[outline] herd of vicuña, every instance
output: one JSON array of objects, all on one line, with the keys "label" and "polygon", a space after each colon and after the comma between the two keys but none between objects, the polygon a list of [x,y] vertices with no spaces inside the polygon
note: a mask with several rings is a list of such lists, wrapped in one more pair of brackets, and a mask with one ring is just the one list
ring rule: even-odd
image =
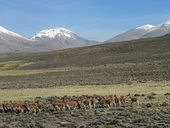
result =
[{"label": "herd of vicu\u00f1a", "polygon": [[31,101],[5,101],[1,103],[0,104],[0,110],[1,114],[2,112],[9,113],[7,112],[26,113],[36,113],[46,111],[62,111],[80,109],[91,109],[109,107],[125,107],[130,104],[131,105],[138,105],[138,103],[139,101],[137,96],[132,96],[129,94],[126,96],[119,96],[119,97],[116,95],[107,95],[103,96],[95,95],[91,96],[87,95],[77,96],[66,96],[68,95],[61,97],[48,97],[45,101],[40,99],[39,100]]}]

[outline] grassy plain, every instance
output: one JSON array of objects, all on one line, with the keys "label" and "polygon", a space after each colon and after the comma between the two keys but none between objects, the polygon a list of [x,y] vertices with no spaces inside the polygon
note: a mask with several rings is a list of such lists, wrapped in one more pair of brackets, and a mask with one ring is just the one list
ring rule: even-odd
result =
[{"label": "grassy plain", "polygon": [[99,85],[101,86],[96,85],[78,86],[61,86],[53,88],[47,88],[21,89],[1,89],[0,92],[0,101],[19,100],[32,100],[36,97],[40,97],[45,98],[51,96],[59,96],[70,95],[70,96],[77,95],[75,96],[84,95],[95,95],[93,94],[102,95],[115,95],[113,94],[122,95],[127,95],[128,93],[135,94],[143,94],[147,95],[151,93],[152,92],[156,93],[157,95],[161,95],[167,93],[169,93],[170,87],[170,83],[169,81],[163,82],[157,82],[149,81],[151,82],[143,83],[137,83],[135,82],[130,85],[125,84],[117,85]]}]

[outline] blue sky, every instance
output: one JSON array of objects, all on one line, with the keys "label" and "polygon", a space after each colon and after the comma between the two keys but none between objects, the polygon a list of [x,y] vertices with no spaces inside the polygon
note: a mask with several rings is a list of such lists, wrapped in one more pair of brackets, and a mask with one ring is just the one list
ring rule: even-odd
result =
[{"label": "blue sky", "polygon": [[77,34],[85,38],[93,40],[103,41],[129,29],[146,24],[151,24],[156,25],[166,21],[170,19],[170,0],[0,0],[0,25],[8,29],[27,37],[31,37],[36,33],[43,29],[51,28],[64,27],[71,30]]}]

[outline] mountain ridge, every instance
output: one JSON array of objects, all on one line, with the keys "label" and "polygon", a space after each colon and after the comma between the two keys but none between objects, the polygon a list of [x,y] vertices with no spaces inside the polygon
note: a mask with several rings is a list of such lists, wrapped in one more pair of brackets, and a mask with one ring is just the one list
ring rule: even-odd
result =
[{"label": "mountain ridge", "polygon": [[[65,28],[60,28],[46,29],[42,30],[30,38],[27,38],[6,29],[0,26],[0,52],[40,52],[58,50],[64,49],[77,47],[81,47],[99,44],[100,42],[85,39],[79,36],[70,30],[69,30]],[[169,20],[165,22],[156,26],[148,24],[138,27],[129,30],[110,39],[102,43],[117,42],[118,42],[134,40],[143,39],[147,38],[160,37],[170,33],[170,20]]]},{"label": "mountain ridge", "polygon": [[166,21],[167,22],[154,26],[155,25],[146,24],[148,25],[139,26],[139,27],[128,30],[125,32],[117,35],[112,38],[105,41],[106,43],[111,42],[118,42],[125,41],[136,40],[145,38],[160,37],[170,33],[170,20]]}]

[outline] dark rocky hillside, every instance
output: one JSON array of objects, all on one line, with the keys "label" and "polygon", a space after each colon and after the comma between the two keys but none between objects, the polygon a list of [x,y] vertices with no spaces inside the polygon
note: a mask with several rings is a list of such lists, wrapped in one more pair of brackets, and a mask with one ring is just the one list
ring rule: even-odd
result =
[{"label": "dark rocky hillside", "polygon": [[[166,36],[158,38],[153,38],[133,41],[114,43],[109,43],[105,44],[86,47],[78,48],[67,49],[58,51],[38,53],[28,53],[6,54],[0,54],[0,63],[16,61],[20,61],[23,65],[19,65],[11,70],[24,71],[22,70],[29,71],[36,70],[41,71],[45,69],[47,72],[25,75],[16,75],[0,76],[0,88],[12,88],[17,86],[17,88],[38,87],[44,87],[64,85],[93,85],[121,83],[129,83],[132,81],[144,82],[152,80],[157,81],[166,80],[170,80],[170,35],[166,35]],[[48,72],[48,70],[54,70],[53,72]]]}]

